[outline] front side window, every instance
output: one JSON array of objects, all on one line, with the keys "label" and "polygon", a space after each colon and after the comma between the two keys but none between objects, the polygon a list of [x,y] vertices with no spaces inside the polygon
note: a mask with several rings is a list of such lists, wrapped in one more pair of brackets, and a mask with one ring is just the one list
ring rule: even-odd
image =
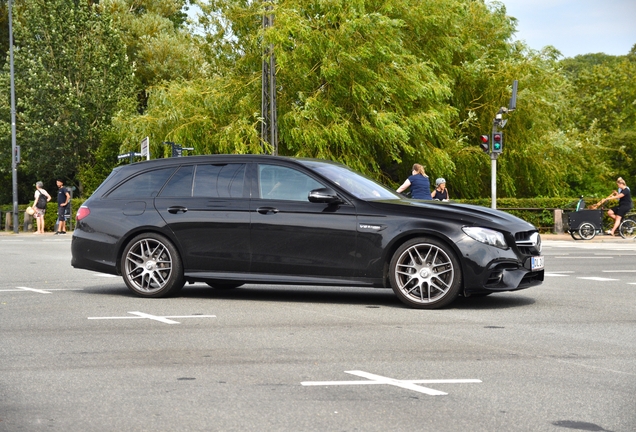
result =
[{"label": "front side window", "polygon": [[355,197],[367,200],[402,199],[397,193],[354,171],[344,166],[312,160],[302,160],[301,163],[337,184]]},{"label": "front side window", "polygon": [[114,190],[108,194],[108,198],[121,199],[148,198],[156,197],[163,186],[175,170],[175,167],[165,168],[144,172],[129,179]]},{"label": "front side window", "polygon": [[260,198],[265,199],[300,201],[304,201],[308,202],[308,196],[310,191],[324,187],[314,179],[301,172],[291,168],[273,165],[260,164],[258,169],[259,177],[259,186]]},{"label": "front side window", "polygon": [[246,164],[201,164],[196,167],[193,190],[193,196],[198,197],[225,198],[242,198],[244,189]]}]

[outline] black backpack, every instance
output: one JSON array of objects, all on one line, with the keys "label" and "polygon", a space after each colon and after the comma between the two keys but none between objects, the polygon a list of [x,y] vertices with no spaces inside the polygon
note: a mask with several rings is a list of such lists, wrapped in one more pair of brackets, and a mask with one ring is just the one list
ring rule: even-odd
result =
[{"label": "black backpack", "polygon": [[47,197],[41,190],[37,200],[36,207],[40,209],[45,209],[47,206]]}]

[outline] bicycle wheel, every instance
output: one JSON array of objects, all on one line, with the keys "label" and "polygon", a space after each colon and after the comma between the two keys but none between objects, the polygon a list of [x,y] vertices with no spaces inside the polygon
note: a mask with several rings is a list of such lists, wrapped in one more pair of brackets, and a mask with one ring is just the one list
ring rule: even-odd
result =
[{"label": "bicycle wheel", "polygon": [[596,229],[592,223],[586,222],[582,224],[581,224],[579,228],[579,234],[583,240],[590,240],[594,238],[596,234]]},{"label": "bicycle wheel", "polygon": [[619,234],[625,239],[631,239],[636,237],[636,222],[632,219],[626,219],[622,221],[619,227]]}]

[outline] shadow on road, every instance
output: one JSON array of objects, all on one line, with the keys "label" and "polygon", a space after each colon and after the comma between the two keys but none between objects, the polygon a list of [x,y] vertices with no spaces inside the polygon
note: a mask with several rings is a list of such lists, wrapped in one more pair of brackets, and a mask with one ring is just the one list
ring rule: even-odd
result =
[{"label": "shadow on road", "polygon": [[[299,303],[336,304],[365,305],[369,307],[379,306],[397,308],[407,308],[398,299],[391,289],[319,287],[245,285],[234,289],[215,289],[203,284],[195,284],[186,286],[174,297],[189,299],[203,299],[233,301],[245,300],[253,301]],[[536,303],[533,298],[513,293],[501,293],[483,297],[459,297],[445,309],[471,310],[498,309],[527,306]],[[87,294],[106,295],[114,295],[135,298],[139,298],[122,284],[85,288],[82,292]]]}]

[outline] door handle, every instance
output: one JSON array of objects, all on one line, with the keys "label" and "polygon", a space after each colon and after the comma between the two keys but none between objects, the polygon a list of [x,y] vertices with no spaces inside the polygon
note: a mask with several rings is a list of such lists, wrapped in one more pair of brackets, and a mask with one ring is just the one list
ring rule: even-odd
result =
[{"label": "door handle", "polygon": [[260,207],[256,209],[257,212],[261,214],[267,214],[271,213],[275,214],[279,212],[280,211],[276,208],[272,207]]},{"label": "door handle", "polygon": [[185,207],[179,206],[172,206],[167,209],[168,212],[172,214],[183,213],[185,213],[189,210]]}]

